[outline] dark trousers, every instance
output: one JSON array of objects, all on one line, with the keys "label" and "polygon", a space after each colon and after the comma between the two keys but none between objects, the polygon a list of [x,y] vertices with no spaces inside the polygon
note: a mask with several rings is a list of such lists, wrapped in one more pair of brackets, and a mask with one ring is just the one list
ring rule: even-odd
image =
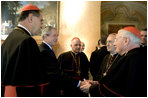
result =
[{"label": "dark trousers", "polygon": [[43,95],[41,96],[46,97],[60,97],[60,91],[59,87],[51,84],[49,85],[44,86],[44,88]]},{"label": "dark trousers", "polygon": [[41,97],[41,87],[39,86],[35,87],[17,87],[16,89],[18,98],[19,97]]}]

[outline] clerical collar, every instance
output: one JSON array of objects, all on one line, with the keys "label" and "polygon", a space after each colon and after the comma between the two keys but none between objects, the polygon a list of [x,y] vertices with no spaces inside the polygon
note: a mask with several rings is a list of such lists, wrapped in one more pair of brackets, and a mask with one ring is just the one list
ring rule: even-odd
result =
[{"label": "clerical collar", "polygon": [[51,46],[47,43],[44,41],[42,42],[44,43],[52,50],[53,50]]},{"label": "clerical collar", "polygon": [[117,53],[114,54],[110,53],[111,56],[115,56]]},{"label": "clerical collar", "polygon": [[76,53],[72,51],[71,51],[74,55],[78,55],[80,53]]},{"label": "clerical collar", "polygon": [[142,44],[139,46],[144,47],[147,45]]},{"label": "clerical collar", "polygon": [[22,25],[18,24],[18,26],[24,29],[31,35],[32,35],[29,30]]}]

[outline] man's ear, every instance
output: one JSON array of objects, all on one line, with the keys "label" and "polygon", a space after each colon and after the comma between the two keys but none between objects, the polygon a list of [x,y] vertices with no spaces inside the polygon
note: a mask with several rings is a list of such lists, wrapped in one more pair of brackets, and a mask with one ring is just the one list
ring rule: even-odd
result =
[{"label": "man's ear", "polygon": [[31,23],[32,23],[33,18],[33,14],[29,14],[28,17],[28,22]]},{"label": "man's ear", "polygon": [[124,43],[125,41],[125,45],[128,45],[130,43],[130,39],[127,37],[126,36]]}]

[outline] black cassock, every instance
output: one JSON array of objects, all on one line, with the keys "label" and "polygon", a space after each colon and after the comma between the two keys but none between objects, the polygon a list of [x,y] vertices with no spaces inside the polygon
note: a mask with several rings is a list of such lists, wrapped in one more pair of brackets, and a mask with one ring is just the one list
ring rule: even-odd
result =
[{"label": "black cassock", "polygon": [[108,72],[112,66],[112,64],[117,62],[121,56],[118,54],[116,54],[112,56],[111,54],[107,54],[104,58],[100,66],[100,68],[97,75],[96,76],[97,81],[98,81],[107,74],[108,74]]},{"label": "black cassock", "polygon": [[[62,54],[58,57],[58,61],[60,65],[61,70],[62,70],[70,76],[74,78],[73,79],[79,80],[88,79],[89,63],[89,62],[85,54],[86,53],[80,52],[82,53],[77,54],[77,56],[71,51],[67,51],[69,52],[66,52]],[[67,92],[67,96],[77,96],[79,97],[84,96],[88,96],[79,90],[80,89],[74,90],[72,92],[72,88],[70,91],[70,89],[66,89],[66,88],[65,86],[66,91],[64,92]]]},{"label": "black cassock", "polygon": [[76,62],[75,59],[75,54],[71,51],[64,53],[59,56],[58,61],[62,70],[66,73],[75,78],[78,77],[80,77],[81,80],[85,78],[86,79],[88,79],[89,62],[85,54],[82,52],[77,55],[78,56]]},{"label": "black cassock", "polygon": [[131,97],[129,96],[138,97],[146,97],[147,95],[147,68],[146,59],[145,61],[143,54],[140,52],[142,52],[140,48],[136,48],[131,50],[126,54],[125,54],[115,63],[112,66],[108,72],[108,74],[100,80],[100,84],[98,85],[91,86],[89,90],[91,96],[111,96],[109,97],[116,96],[124,96]]},{"label": "black cassock", "polygon": [[[2,87],[8,85],[10,85],[17,86],[16,91],[17,89],[17,96],[40,96],[40,90],[36,90],[41,88],[39,87],[41,86],[37,86],[44,82],[41,80],[41,77],[39,57],[40,52],[36,42],[30,35],[26,30],[20,27],[16,27],[9,35],[2,45],[1,50],[1,77]],[[32,87],[27,87],[27,86],[31,86]],[[24,93],[21,93],[22,92]]]}]

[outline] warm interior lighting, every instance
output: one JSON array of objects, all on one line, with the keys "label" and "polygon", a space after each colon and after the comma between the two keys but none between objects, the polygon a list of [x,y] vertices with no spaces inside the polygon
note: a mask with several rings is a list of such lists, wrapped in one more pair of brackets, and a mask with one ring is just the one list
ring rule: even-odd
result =
[{"label": "warm interior lighting", "polygon": [[81,38],[79,39],[85,43],[85,49],[84,51],[88,57],[89,60],[92,51],[94,51],[97,44],[97,41],[100,35],[100,4],[102,4],[98,1],[93,1],[93,2],[82,0],[65,0],[60,2],[60,18],[59,25],[60,23],[59,30],[59,38],[58,42],[59,42],[58,46],[56,49],[57,53],[57,57],[62,53],[71,50],[70,44],[72,38],[76,37]]},{"label": "warm interior lighting", "polygon": [[73,0],[66,0],[68,1],[64,1],[63,5],[64,3],[63,7],[64,5],[64,13],[63,14],[65,19],[67,23],[68,24],[72,24],[76,23],[76,22],[82,14],[83,9],[84,5],[85,2],[83,0],[81,1],[82,0],[77,1]]},{"label": "warm interior lighting", "polygon": [[[63,51],[70,51],[71,49],[71,45],[70,47],[71,41],[73,37],[70,38],[67,38],[67,40],[65,40],[65,49],[64,47],[65,50]],[[78,39],[79,37],[81,41],[84,42],[85,46],[84,52],[88,51],[87,50],[87,46],[88,48],[87,43],[88,45],[88,40],[81,36],[78,36]]]},{"label": "warm interior lighting", "polygon": [[80,34],[81,33],[77,31],[77,28],[75,28],[77,24],[82,18],[81,16],[83,15],[85,7],[85,1],[81,0],[80,1],[68,0],[66,2],[66,0],[62,2],[63,14],[62,12],[63,18],[63,19],[65,23],[66,24],[68,29],[67,30],[67,31],[61,33],[65,34],[66,40],[64,41],[64,45],[65,44],[63,48],[64,48],[64,51],[68,51],[71,50],[70,43],[71,45],[71,39],[74,37],[79,37],[81,40]]}]

